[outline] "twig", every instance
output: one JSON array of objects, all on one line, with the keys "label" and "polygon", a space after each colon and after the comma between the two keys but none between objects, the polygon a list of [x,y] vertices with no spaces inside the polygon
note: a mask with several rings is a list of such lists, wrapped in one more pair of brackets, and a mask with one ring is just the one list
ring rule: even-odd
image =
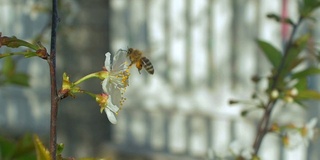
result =
[{"label": "twig", "polygon": [[[271,116],[272,111],[277,101],[277,100],[270,99],[266,106],[266,108],[263,116],[260,122],[259,123],[257,133],[253,146],[254,151],[254,155],[258,155],[257,154],[261,145],[261,143],[264,137],[268,131],[269,123]],[[298,21],[294,26],[287,44],[286,44],[283,57],[275,75],[273,78],[273,83],[271,87],[271,90],[276,89],[277,86],[279,82],[280,75],[285,66],[286,60],[289,55],[289,51],[292,46],[293,42],[293,38],[296,32],[298,27],[301,23],[303,19],[303,17],[300,17]]]},{"label": "twig", "polygon": [[50,131],[50,151],[52,160],[56,160],[56,147],[57,135],[56,128],[58,108],[58,103],[59,99],[57,97],[56,73],[56,34],[58,19],[57,4],[57,0],[52,0],[52,21],[51,25],[52,25],[51,37],[50,56],[47,61],[48,61],[49,66],[50,70],[50,74],[51,92],[51,110]]}]

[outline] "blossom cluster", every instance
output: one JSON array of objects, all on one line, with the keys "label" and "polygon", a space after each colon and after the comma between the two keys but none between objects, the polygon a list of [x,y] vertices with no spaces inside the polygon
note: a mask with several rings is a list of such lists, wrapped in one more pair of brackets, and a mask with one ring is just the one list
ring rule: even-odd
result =
[{"label": "blossom cluster", "polygon": [[105,60],[104,69],[106,72],[105,78],[102,83],[102,88],[104,92],[104,94],[108,101],[104,101],[102,106],[100,104],[101,110],[102,113],[103,109],[106,113],[109,120],[112,124],[116,124],[117,120],[115,115],[118,113],[122,106],[125,99],[123,95],[126,90],[126,88],[128,85],[128,80],[130,75],[126,54],[120,51],[119,50],[116,54],[112,56],[109,52],[105,54],[106,58]]},{"label": "blossom cluster", "polygon": [[281,126],[277,124],[276,123],[272,125],[270,131],[276,133],[277,133],[281,136],[282,140],[283,143],[285,147],[292,148],[299,146],[301,144],[305,144],[303,145],[308,146],[310,140],[313,140],[315,133],[317,121],[318,121],[317,118],[312,118],[309,122],[301,126],[299,126],[292,124],[285,125]]},{"label": "blossom cluster", "polygon": [[[87,75],[74,82],[71,82],[68,75],[65,72],[63,75],[63,81],[62,88],[59,92],[58,97],[61,99],[69,96],[74,97],[78,93],[84,93],[89,95],[93,97],[100,107],[100,112],[104,111],[107,115],[108,119],[112,124],[116,124],[117,122],[116,116],[121,109],[125,100],[124,95],[126,88],[130,84],[128,83],[130,74],[129,70],[130,68],[128,64],[130,60],[127,58],[127,54],[122,50],[120,50],[113,55],[109,52],[106,53],[105,56],[106,57],[103,69],[104,70],[93,73]],[[98,78],[102,80],[102,87],[103,93],[99,94],[95,94],[85,90],[82,90],[79,86],[79,84],[91,78]]]}]

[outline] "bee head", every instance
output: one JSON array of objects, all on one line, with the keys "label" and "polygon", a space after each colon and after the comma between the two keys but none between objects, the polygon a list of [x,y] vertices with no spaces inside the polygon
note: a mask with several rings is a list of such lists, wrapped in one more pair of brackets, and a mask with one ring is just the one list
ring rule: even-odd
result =
[{"label": "bee head", "polygon": [[133,52],[134,49],[132,48],[128,48],[127,54],[128,53],[129,54]]}]

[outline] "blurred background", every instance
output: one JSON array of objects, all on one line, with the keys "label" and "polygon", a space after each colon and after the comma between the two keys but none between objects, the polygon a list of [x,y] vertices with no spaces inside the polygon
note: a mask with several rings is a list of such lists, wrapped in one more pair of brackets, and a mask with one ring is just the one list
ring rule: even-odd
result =
[{"label": "blurred background", "polygon": [[[58,143],[65,143],[64,157],[109,157],[113,159],[209,159],[208,155],[226,156],[232,143],[237,141],[243,146],[250,147],[254,140],[257,123],[262,114],[258,111],[243,118],[240,114],[244,106],[229,105],[229,99],[249,99],[257,86],[249,79],[256,74],[266,76],[270,74],[271,66],[254,43],[256,38],[266,40],[281,50],[284,41],[288,38],[291,28],[266,18],[267,13],[274,13],[292,18],[297,21],[297,1],[291,0],[147,0],[59,0],[59,23],[57,44],[58,50],[57,55],[58,83],[61,87],[62,73],[67,72],[73,82],[85,75],[102,69],[106,52],[112,52],[129,47],[140,49],[151,61],[155,69],[155,75],[149,75],[143,70],[141,75],[134,68],[125,96],[128,98],[118,116],[118,124],[112,126],[104,113],[100,113],[98,104],[89,96],[79,95],[74,99],[69,97],[60,103],[58,118]],[[49,83],[49,70],[45,61],[37,58],[26,59],[21,57],[13,57],[18,71],[28,73],[30,88],[13,85],[0,85],[0,134],[19,136],[27,132],[40,134],[44,142],[49,143],[50,98]],[[14,36],[31,41],[41,41],[48,49],[50,42],[51,2],[41,0],[0,0],[0,30],[3,36]],[[316,160],[320,157],[319,152],[320,140],[317,139],[307,147],[301,146],[288,150],[281,147],[281,140],[274,135],[269,135],[264,139],[260,153],[263,159],[281,160],[298,159]],[[293,119],[297,123],[307,122],[313,117],[319,117],[319,104],[315,102],[308,102],[309,108],[305,109],[294,105],[275,111],[275,120],[286,122]],[[319,22],[308,21],[300,28],[299,32],[312,31],[315,43],[319,40]],[[98,93],[102,92],[100,80],[90,80],[82,85],[83,89]],[[319,89],[318,76],[310,77],[310,88]],[[10,49],[0,48],[2,53]]]}]

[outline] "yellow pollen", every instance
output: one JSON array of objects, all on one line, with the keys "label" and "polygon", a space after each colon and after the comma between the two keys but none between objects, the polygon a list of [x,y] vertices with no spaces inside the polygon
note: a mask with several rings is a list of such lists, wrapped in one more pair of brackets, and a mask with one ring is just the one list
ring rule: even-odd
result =
[{"label": "yellow pollen", "polygon": [[300,132],[303,137],[305,137],[307,135],[308,131],[306,127],[301,128],[301,131]]},{"label": "yellow pollen", "polygon": [[283,144],[286,146],[290,145],[289,144],[289,140],[288,136],[284,136],[282,139]]}]

